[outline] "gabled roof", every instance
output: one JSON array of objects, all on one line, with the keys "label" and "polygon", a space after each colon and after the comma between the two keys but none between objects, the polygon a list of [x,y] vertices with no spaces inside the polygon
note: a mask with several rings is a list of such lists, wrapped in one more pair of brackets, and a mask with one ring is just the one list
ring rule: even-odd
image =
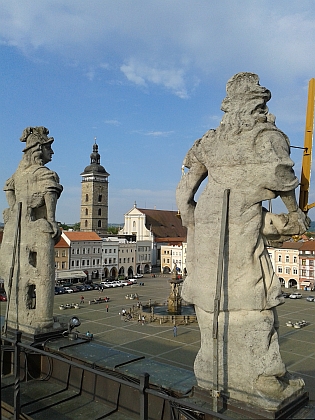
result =
[{"label": "gabled roof", "polygon": [[63,237],[61,237],[59,241],[54,247],[57,248],[68,248],[70,247]]},{"label": "gabled roof", "polygon": [[177,217],[177,212],[175,211],[162,210],[144,209],[137,209],[146,215],[146,228],[152,231],[156,239],[157,238],[182,238],[180,239],[186,238],[187,234],[187,230],[182,224],[181,219]]},{"label": "gabled roof", "polygon": [[99,235],[94,232],[90,232],[72,231],[63,231],[63,234],[71,241],[102,241],[102,240],[99,236]]}]

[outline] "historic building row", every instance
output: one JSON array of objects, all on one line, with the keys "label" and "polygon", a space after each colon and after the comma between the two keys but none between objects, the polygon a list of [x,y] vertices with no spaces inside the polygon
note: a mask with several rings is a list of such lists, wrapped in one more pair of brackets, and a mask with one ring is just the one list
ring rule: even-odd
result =
[{"label": "historic building row", "polygon": [[315,241],[311,240],[297,242],[289,241],[285,242],[281,248],[268,248],[268,250],[275,272],[279,278],[283,286],[287,288],[293,287],[297,287],[297,289],[314,289],[315,282],[314,271],[315,249]]}]

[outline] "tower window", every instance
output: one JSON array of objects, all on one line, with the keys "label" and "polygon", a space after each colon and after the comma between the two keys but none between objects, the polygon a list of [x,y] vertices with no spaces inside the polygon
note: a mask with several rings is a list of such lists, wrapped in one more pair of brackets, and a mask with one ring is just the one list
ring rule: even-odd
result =
[{"label": "tower window", "polygon": [[85,211],[85,215],[88,215],[88,209],[86,207]]},{"label": "tower window", "polygon": [[101,220],[98,220],[98,227],[101,228],[102,227],[102,223]]},{"label": "tower window", "polygon": [[101,216],[101,209],[98,209],[98,215]]},{"label": "tower window", "polygon": [[102,196],[101,193],[98,197],[98,202],[102,202]]},{"label": "tower window", "polygon": [[85,221],[85,227],[89,226],[88,225],[88,223],[86,219]]},{"label": "tower window", "polygon": [[85,199],[86,203],[87,202],[89,201],[89,197],[88,194],[86,194]]}]

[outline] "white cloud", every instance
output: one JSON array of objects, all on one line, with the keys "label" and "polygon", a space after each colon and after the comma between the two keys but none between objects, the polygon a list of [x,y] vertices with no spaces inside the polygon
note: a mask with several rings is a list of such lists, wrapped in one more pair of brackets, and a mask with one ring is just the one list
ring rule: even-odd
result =
[{"label": "white cloud", "polygon": [[116,126],[120,126],[122,124],[117,120],[113,119],[111,120],[106,120],[104,121],[106,125],[107,124]]},{"label": "white cloud", "polygon": [[139,130],[135,130],[131,132],[134,133],[146,136],[159,137],[167,137],[175,133],[173,132],[175,131],[149,131]]},{"label": "white cloud", "polygon": [[181,98],[187,98],[188,96],[187,91],[185,86],[184,75],[184,71],[181,69],[163,69],[147,65],[143,63],[139,62],[135,59],[130,59],[127,64],[122,65],[120,68],[125,75],[129,81],[141,86],[146,86],[150,83],[158,85],[163,86],[167,89],[171,90],[173,93]]}]

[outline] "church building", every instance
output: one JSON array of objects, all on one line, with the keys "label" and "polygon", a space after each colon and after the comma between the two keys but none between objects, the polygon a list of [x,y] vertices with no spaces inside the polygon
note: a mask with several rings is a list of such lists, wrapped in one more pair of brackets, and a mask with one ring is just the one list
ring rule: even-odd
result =
[{"label": "church building", "polygon": [[87,166],[81,174],[82,180],[81,197],[80,230],[83,232],[89,232],[93,231],[99,234],[103,234],[107,233],[108,225],[108,176],[110,175],[100,163],[100,155],[98,152],[98,146],[95,141],[93,147],[93,151],[90,156],[90,165]]}]

